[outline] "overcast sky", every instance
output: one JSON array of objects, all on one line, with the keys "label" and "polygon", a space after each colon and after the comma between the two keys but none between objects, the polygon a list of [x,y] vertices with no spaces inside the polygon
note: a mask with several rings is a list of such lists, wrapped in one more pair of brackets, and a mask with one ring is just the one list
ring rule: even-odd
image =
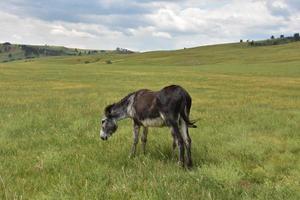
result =
[{"label": "overcast sky", "polygon": [[292,35],[296,32],[300,32],[300,0],[84,0],[0,0],[0,42],[8,41],[14,43],[60,45],[71,47],[99,49],[114,49],[118,47],[141,51],[165,49],[176,49],[211,44],[231,42],[236,42],[240,39],[263,39],[273,35],[279,36],[281,34]]}]

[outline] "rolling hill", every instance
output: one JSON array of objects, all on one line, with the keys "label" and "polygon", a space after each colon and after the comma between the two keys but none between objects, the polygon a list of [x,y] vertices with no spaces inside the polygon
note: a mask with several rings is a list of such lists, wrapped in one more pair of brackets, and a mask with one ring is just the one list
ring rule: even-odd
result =
[{"label": "rolling hill", "polygon": [[14,44],[8,43],[10,42],[6,42],[1,44],[0,45],[0,62],[8,62],[18,60],[37,58],[41,57],[62,56],[74,56],[91,55],[109,53],[113,53],[126,54],[133,53],[132,51],[125,49],[118,48],[114,51],[106,50],[95,50],[87,49],[67,48],[62,46],[34,45]]},{"label": "rolling hill", "polygon": [[[58,62],[66,64],[89,64],[93,63],[101,65],[107,63],[107,61],[114,66],[155,66],[182,67],[187,66],[204,71],[208,71],[218,73],[245,73],[245,72],[254,74],[273,75],[271,74],[284,75],[286,74],[293,75],[300,73],[299,63],[300,61],[300,42],[295,42],[286,44],[271,46],[251,46],[246,43],[238,43],[204,46],[179,50],[165,51],[157,51],[140,53],[126,54],[120,54],[112,53],[89,55],[78,57],[67,57],[45,58],[41,60],[35,60],[35,62],[45,62],[54,63]],[[292,68],[292,70],[285,70],[288,68]]]},{"label": "rolling hill", "polygon": [[134,54],[127,56],[119,56],[113,60],[115,63],[135,65],[141,64],[160,65],[177,65],[194,66],[210,64],[246,64],[269,63],[295,62],[300,61],[300,42],[294,42],[294,43],[272,46],[258,46],[254,47],[244,43],[239,43],[216,45],[198,47],[171,51],[160,51],[148,52],[140,54]]}]

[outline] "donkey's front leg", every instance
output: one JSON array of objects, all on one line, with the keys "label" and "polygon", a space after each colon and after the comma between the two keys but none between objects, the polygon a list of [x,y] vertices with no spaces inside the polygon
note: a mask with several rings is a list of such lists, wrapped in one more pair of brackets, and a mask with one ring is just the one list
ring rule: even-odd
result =
[{"label": "donkey's front leg", "polygon": [[132,145],[130,157],[134,157],[136,152],[136,148],[139,138],[139,136],[140,126],[135,123],[134,122],[133,129],[133,137],[134,137],[133,141],[133,145]]},{"label": "donkey's front leg", "polygon": [[145,148],[147,141],[148,128],[146,127],[143,128],[143,133],[141,137],[142,147],[143,152],[145,155],[146,150],[145,152]]},{"label": "donkey's front leg", "polygon": [[171,130],[172,140],[173,138],[172,149],[172,158],[175,159],[176,157],[176,147],[177,145],[176,136],[174,132],[173,127]]}]

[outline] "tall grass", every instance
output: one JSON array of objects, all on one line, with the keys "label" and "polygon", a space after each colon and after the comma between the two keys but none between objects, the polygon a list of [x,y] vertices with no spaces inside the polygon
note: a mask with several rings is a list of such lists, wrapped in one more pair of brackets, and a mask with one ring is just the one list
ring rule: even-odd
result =
[{"label": "tall grass", "polygon": [[[135,55],[109,57],[114,63],[110,65],[103,64],[107,57],[99,57],[99,62],[84,63],[73,58],[36,59],[31,62],[17,62],[0,64],[0,199],[300,199],[300,86],[299,57],[291,61],[287,55],[279,63],[277,53],[272,54],[273,48],[282,48],[288,52],[287,46],[268,47],[269,51],[265,52],[269,60],[252,60],[247,63],[241,59],[229,59],[232,51],[243,52],[245,47],[226,46],[208,47],[206,54],[220,51],[218,59],[223,59],[221,63],[211,63],[209,59],[202,64],[193,64],[198,62],[203,50],[199,49],[190,50],[194,55],[192,64],[181,65],[174,62],[180,55],[185,58],[180,52],[170,52],[167,61],[152,61],[150,55],[163,59],[165,54],[160,52]],[[191,118],[200,118],[197,129],[190,130],[192,139],[192,154],[195,166],[191,171],[184,170],[177,166],[176,158],[172,154],[170,131],[166,128],[150,130],[146,156],[142,154],[139,147],[136,158],[128,159],[132,139],[132,124],[130,120],[120,121],[118,131],[107,143],[99,140],[99,123],[105,105],[117,101],[130,92],[143,88],[157,90],[169,84],[179,84],[188,90],[193,99]],[[261,52],[250,51],[249,57],[262,57]],[[291,54],[295,53],[291,45]],[[88,60],[95,57],[83,57]]]}]

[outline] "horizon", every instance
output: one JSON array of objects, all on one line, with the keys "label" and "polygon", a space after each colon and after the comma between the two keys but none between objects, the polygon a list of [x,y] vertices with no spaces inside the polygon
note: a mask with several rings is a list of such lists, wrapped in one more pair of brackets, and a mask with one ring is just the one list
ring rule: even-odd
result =
[{"label": "horizon", "polygon": [[[300,34],[298,33],[294,33],[294,35],[285,35],[282,34],[277,36],[273,35],[272,35],[268,38],[264,38],[256,40],[255,41],[250,39],[246,40],[231,42],[222,43],[208,44],[196,46],[186,47],[174,49],[156,49],[145,51],[134,51],[132,52],[139,53],[155,52],[160,51],[175,51],[183,49],[189,49],[203,47],[211,46],[226,45],[243,43],[247,43],[250,44],[252,40],[252,42],[266,41],[271,39],[271,37],[274,37],[273,40],[279,39],[283,39],[280,37],[283,35],[285,39],[286,38],[291,38],[295,37],[295,34]],[[37,44],[17,43],[12,43],[9,41],[0,41],[0,44],[9,43],[13,45],[20,45],[37,46],[41,46],[58,47],[62,47],[70,49],[89,50],[102,51],[100,50],[109,51],[114,51],[119,48],[124,49],[131,51],[133,50],[125,48],[119,47],[114,48],[116,49],[96,49],[82,48],[66,46],[59,45],[45,44]]]},{"label": "horizon", "polygon": [[[0,44],[9,43],[12,45],[20,45],[37,46],[41,46],[58,47],[62,47],[72,49],[89,50],[95,50],[99,51],[102,50],[109,51],[113,51],[117,49],[118,48],[123,48],[121,47],[117,47],[113,49],[96,49],[82,48],[66,46],[59,45],[45,44],[37,44],[19,43],[13,43],[9,41],[0,41]],[[133,52],[144,53],[148,52],[163,51],[174,51],[184,49],[188,49],[201,47],[212,46],[223,45],[232,44],[241,43],[238,41],[234,41],[236,42],[219,43],[213,44],[208,44],[196,46],[186,47],[179,49],[156,49],[145,51],[135,51]],[[124,49],[131,50],[131,49],[124,48]],[[246,40],[242,41],[246,43]]]},{"label": "horizon", "polygon": [[113,1],[103,0],[95,0],[87,2],[82,2],[78,0],[61,2],[57,0],[37,2],[30,0],[8,0],[0,3],[1,8],[0,13],[0,25],[3,29],[0,33],[0,43],[7,42],[17,44],[62,46],[72,48],[103,50],[113,50],[119,47],[141,52],[165,50],[172,50],[202,46],[232,43],[236,43],[242,40],[259,40],[266,39],[273,35],[277,37],[281,35],[289,36],[300,31],[300,4],[294,0],[278,0],[274,1],[266,0],[259,1],[255,0],[249,0],[241,2],[236,0],[216,1],[197,1],[193,0],[179,1],[157,0],[132,1],[120,0]]}]

